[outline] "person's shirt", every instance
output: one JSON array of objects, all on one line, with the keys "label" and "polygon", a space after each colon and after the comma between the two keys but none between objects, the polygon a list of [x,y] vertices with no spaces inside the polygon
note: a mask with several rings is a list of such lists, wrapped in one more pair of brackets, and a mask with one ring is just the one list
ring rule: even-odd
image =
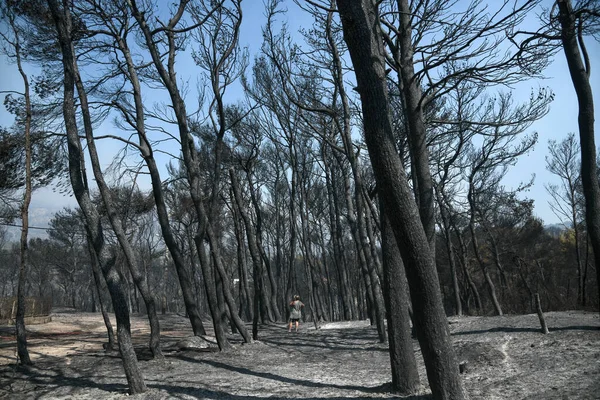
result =
[{"label": "person's shirt", "polygon": [[301,309],[304,305],[300,300],[296,300],[290,303],[291,317],[291,318],[298,319],[301,317]]}]

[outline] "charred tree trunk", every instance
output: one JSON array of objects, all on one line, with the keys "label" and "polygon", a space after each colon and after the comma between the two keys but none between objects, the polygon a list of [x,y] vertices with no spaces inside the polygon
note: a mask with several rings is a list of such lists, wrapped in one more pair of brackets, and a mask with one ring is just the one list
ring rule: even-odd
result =
[{"label": "charred tree trunk", "polygon": [[558,0],[559,20],[561,27],[561,39],[570,74],[578,100],[579,112],[578,116],[579,134],[581,153],[581,177],[586,207],[586,223],[591,240],[596,267],[597,283],[600,291],[600,187],[598,182],[596,149],[594,133],[594,110],[592,89],[590,83],[590,73],[591,67],[589,57],[583,39],[581,16],[574,14],[570,0]]},{"label": "charred tree trunk", "polygon": [[122,37],[115,34],[116,41],[124,57],[127,67],[128,77],[132,86],[135,109],[135,120],[132,124],[138,135],[140,152],[146,164],[150,175],[153,195],[157,209],[158,220],[165,243],[173,260],[182,292],[187,314],[195,336],[206,334],[194,294],[192,275],[186,266],[186,262],[174,237],[170,224],[160,174],[154,158],[151,142],[146,138],[145,117],[141,88],[136,68],[127,43]]},{"label": "charred tree trunk", "polygon": [[[247,266],[245,254],[243,228],[240,222],[241,218],[235,207],[232,207],[234,211],[233,221],[234,219],[234,228],[237,244],[236,249],[237,253],[238,269],[239,281],[240,315],[243,315],[246,321],[252,321],[252,316],[251,301],[252,297],[250,293]],[[233,192],[231,195],[233,199]]]},{"label": "charred tree trunk", "polygon": [[114,330],[104,303],[102,294],[104,287],[97,257],[88,238],[88,248],[90,255],[93,276],[98,296],[98,300],[104,323],[107,330],[108,341],[104,349],[111,352],[114,348],[116,343],[115,340]]},{"label": "charred tree trunk", "polygon": [[346,201],[348,209],[348,213],[347,217],[358,256],[366,290],[366,294],[369,316],[372,325],[376,325],[380,342],[386,342],[386,334],[384,325],[385,311],[385,307],[379,278],[376,271],[375,263],[366,232],[364,211],[362,193],[357,193],[362,188],[361,179],[358,173],[354,173],[355,180],[354,195],[352,197],[352,189],[350,179],[344,175],[344,181]]},{"label": "charred tree trunk", "polygon": [[208,256],[203,237],[196,235],[194,239],[200,260],[200,265],[203,273],[204,281],[204,286],[207,296],[208,303],[213,325],[215,335],[220,350],[223,351],[231,348],[231,344],[228,340],[221,320],[220,308],[218,304],[217,296],[215,272]]},{"label": "charred tree trunk", "polygon": [[541,330],[543,334],[548,334],[549,332],[545,319],[541,306],[541,303],[539,293],[535,293],[534,295],[534,299],[535,307],[540,323],[541,327]]},{"label": "charred tree trunk", "polygon": [[16,28],[11,14],[9,21],[14,31],[16,41],[14,45],[17,66],[24,83],[25,117],[24,135],[25,161],[25,187],[21,209],[22,226],[20,240],[20,262],[17,293],[17,310],[15,318],[15,323],[17,343],[17,354],[22,365],[32,365],[27,345],[27,337],[25,325],[25,288],[27,277],[28,257],[29,259],[28,248],[29,209],[32,193],[32,156],[31,133],[32,109],[30,97],[30,89],[28,77],[22,68],[21,57],[21,50],[19,42],[19,34]]},{"label": "charred tree trunk", "polygon": [[463,234],[456,225],[452,221],[452,225],[456,235],[459,245],[460,254],[459,261],[463,268],[463,272],[467,281],[468,288],[475,298],[476,306],[477,310],[481,312],[482,310],[482,304],[480,295],[476,285],[473,280],[469,271],[468,252],[467,245],[464,239]]},{"label": "charred tree trunk", "polygon": [[144,12],[139,11],[136,0],[131,0],[132,14],[138,23],[158,74],[169,94],[179,131],[183,160],[190,189],[190,194],[199,223],[198,230],[196,234],[195,241],[203,272],[210,275],[204,279],[215,331],[220,348],[224,349],[230,346],[219,323],[218,306],[218,300],[216,294],[214,277],[205,251],[204,240],[207,236],[212,252],[218,252],[215,242],[214,233],[209,230],[211,222],[202,198],[201,177],[199,158],[194,139],[190,132],[185,102],[177,85],[177,79],[175,69],[175,53],[177,48],[174,28],[182,18],[184,9],[180,7],[175,15],[169,20],[168,27],[165,32],[168,49],[167,65],[163,65],[163,58],[159,50],[153,33],[147,23]]},{"label": "charred tree trunk", "polygon": [[496,314],[500,316],[503,315],[502,309],[497,297],[494,284],[486,264],[482,258],[476,234],[473,220],[470,220],[469,227],[471,235],[471,240],[473,248],[474,253],[480,267],[484,276],[490,297],[494,307]]},{"label": "charred tree trunk", "polygon": [[85,218],[87,233],[97,255],[110,292],[117,321],[117,333],[120,352],[130,393],[135,394],[146,391],[146,386],[137,362],[137,358],[131,341],[130,322],[122,276],[115,267],[115,258],[109,254],[105,245],[100,219],[91,201],[82,169],[83,161],[77,126],[75,111],[74,90],[76,75],[74,69],[74,54],[71,35],[71,18],[68,8],[60,8],[56,0],[46,0],[56,27],[58,40],[62,55],[62,62],[64,70],[64,90],[63,111],[67,135],[69,156],[69,174],[74,193]]},{"label": "charred tree trunk", "polygon": [[411,7],[412,3],[407,0],[397,0],[399,19],[398,41],[397,46],[392,46],[394,56],[401,82],[400,86],[408,130],[407,135],[412,169],[413,183],[416,201],[419,209],[419,214],[432,252],[435,260],[435,219],[433,181],[431,175],[429,164],[429,151],[427,147],[426,129],[423,111],[423,97],[420,80],[415,76],[414,61],[412,14]]},{"label": "charred tree trunk", "polygon": [[414,311],[414,318],[432,392],[435,399],[448,399],[459,400],[467,398],[460,379],[455,355],[452,346],[446,317],[444,313],[435,262],[429,240],[424,228],[393,139],[391,123],[389,117],[384,55],[377,6],[369,0],[337,0],[344,35],[355,71],[361,101],[366,141],[378,186],[387,213],[395,217],[390,220],[400,252],[407,267],[407,274]]},{"label": "charred tree trunk", "polygon": [[[345,254],[343,246],[343,236],[342,227],[340,221],[341,218],[339,206],[339,197],[333,184],[333,179],[330,175],[334,173],[333,168],[331,168],[332,163],[328,163],[324,156],[324,163],[327,165],[325,169],[326,173],[326,178],[329,207],[329,214],[331,239],[334,255],[334,260],[338,277],[339,296],[342,302],[343,315],[345,320],[351,320],[355,319],[352,293],[349,284],[347,269],[348,264],[345,259]],[[326,154],[325,148],[321,153]]]},{"label": "charred tree trunk", "polygon": [[448,256],[451,276],[452,278],[453,293],[455,308],[455,312],[457,316],[462,316],[463,314],[457,270],[454,247],[452,243],[451,233],[449,221],[449,210],[442,204],[440,204],[441,225],[440,225],[443,232],[446,249]]},{"label": "charred tree trunk", "polygon": [[275,320],[270,305],[270,300],[264,288],[264,274],[262,257],[259,249],[255,231],[242,199],[238,180],[234,170],[230,168],[229,172],[235,201],[242,220],[244,224],[247,238],[248,246],[253,262],[255,274],[254,279],[260,283],[259,292],[254,294],[259,296],[265,310],[268,320],[272,322]]},{"label": "charred tree trunk", "polygon": [[270,308],[272,311],[274,320],[281,320],[281,314],[277,305],[277,285],[274,273],[267,255],[262,244],[262,213],[258,201],[257,195],[252,180],[251,175],[249,171],[245,171],[249,188],[251,201],[255,210],[256,218],[256,233],[255,235],[256,245],[266,270],[266,272],[270,285],[270,297],[269,295]]},{"label": "charred tree trunk", "polygon": [[381,219],[382,253],[384,277],[384,294],[386,302],[391,370],[392,374],[392,386],[395,393],[402,395],[413,395],[419,390],[419,376],[411,336],[410,318],[408,310],[410,305],[408,284],[406,278],[403,262],[391,227],[381,203]]},{"label": "charred tree trunk", "polygon": [[[95,142],[93,135],[92,119],[89,110],[87,94],[82,82],[76,61],[74,61],[73,69],[75,76],[75,83],[81,106],[82,116],[88,151],[90,157],[93,173],[101,195],[109,220],[120,246],[124,253],[125,259],[135,285],[141,294],[145,303],[148,316],[151,333],[149,347],[154,357],[158,359],[164,359],[160,347],[160,324],[157,316],[155,300],[149,289],[147,280],[141,270],[134,251],[123,226],[121,219],[118,214],[108,186],[105,181],[96,149]],[[133,308],[134,303],[130,304]],[[139,313],[139,304],[137,310]]]},{"label": "charred tree trunk", "polygon": [[252,340],[243,322],[239,316],[234,297],[231,288],[228,275],[225,267],[223,264],[218,245],[216,242],[215,234],[212,230],[212,228],[209,224],[207,227],[207,234],[211,247],[211,252],[215,268],[218,274],[220,282],[222,297],[222,301],[219,301],[219,306],[227,310],[232,323],[239,332],[243,338],[245,343],[251,343]]}]

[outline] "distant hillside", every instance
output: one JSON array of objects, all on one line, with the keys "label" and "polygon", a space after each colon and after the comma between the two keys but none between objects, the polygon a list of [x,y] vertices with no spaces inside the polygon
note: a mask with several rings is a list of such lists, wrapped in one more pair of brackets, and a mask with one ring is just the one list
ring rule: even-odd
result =
[{"label": "distant hillside", "polygon": [[567,226],[571,225],[568,223],[556,223],[554,224],[544,225],[544,228],[547,233],[551,236],[556,237],[560,236],[560,234],[566,230],[566,226]]}]

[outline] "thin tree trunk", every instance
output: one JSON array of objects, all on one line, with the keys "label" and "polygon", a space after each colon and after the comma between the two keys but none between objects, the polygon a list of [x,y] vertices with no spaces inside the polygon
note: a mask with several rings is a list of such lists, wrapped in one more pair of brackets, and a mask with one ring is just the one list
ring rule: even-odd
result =
[{"label": "thin tree trunk", "polygon": [[340,216],[337,202],[338,198],[335,193],[335,189],[332,183],[332,163],[328,161],[328,153],[324,144],[322,146],[322,155],[325,166],[325,176],[327,192],[330,232],[330,246],[333,251],[333,261],[337,272],[338,282],[338,292],[342,303],[343,317],[344,320],[352,320],[353,318],[351,303],[351,294],[349,291],[346,273],[346,264],[344,261],[344,256],[341,243],[342,241],[341,227],[339,223]]},{"label": "thin tree trunk", "polygon": [[600,292],[600,187],[598,182],[596,149],[594,133],[594,110],[592,89],[590,83],[590,61],[583,40],[582,23],[575,14],[570,0],[558,0],[559,20],[561,27],[561,39],[573,85],[577,95],[579,111],[578,118],[580,146],[581,150],[581,176],[586,208],[586,223],[591,240],[596,267],[597,284]]},{"label": "thin tree trunk", "polygon": [[548,334],[549,332],[545,319],[541,306],[541,302],[540,300],[539,293],[535,293],[534,296],[535,308],[540,322],[542,334]]},{"label": "thin tree trunk", "polygon": [[[244,240],[243,227],[241,226],[239,212],[236,212],[236,207],[232,207],[234,211],[233,219],[234,221],[234,228],[237,245],[236,247],[238,266],[239,284],[240,314],[243,315],[246,321],[252,321],[251,295],[249,291],[249,284],[247,266],[244,248]],[[233,192],[231,196],[233,198]]]},{"label": "thin tree trunk", "polygon": [[260,292],[254,295],[260,295],[261,301],[266,306],[266,310],[269,321],[274,321],[274,319],[270,305],[270,301],[264,289],[263,283],[264,281],[264,274],[262,258],[257,241],[255,231],[242,199],[238,180],[234,170],[230,168],[229,173],[236,204],[245,226],[248,245],[253,262],[255,274],[254,279],[259,281],[261,284],[259,288]]},{"label": "thin tree trunk", "polygon": [[471,238],[474,253],[480,267],[484,276],[490,297],[492,301],[496,314],[500,316],[503,315],[502,309],[497,297],[494,284],[492,279],[489,273],[487,266],[481,256],[480,252],[477,238],[474,226],[474,222],[472,219],[469,225],[472,240]]},{"label": "thin tree trunk", "polygon": [[296,156],[293,150],[293,144],[290,144],[288,151],[289,153],[291,168],[291,174],[289,206],[290,214],[289,220],[290,238],[290,251],[288,263],[288,269],[290,278],[286,293],[286,300],[292,298],[293,294],[297,292],[294,275],[295,273],[295,266],[297,246],[296,208],[297,171],[296,162]]},{"label": "thin tree trunk", "polygon": [[455,312],[457,316],[463,316],[462,304],[460,295],[460,291],[454,248],[452,244],[450,227],[448,215],[449,211],[443,204],[439,204],[440,210],[441,222],[440,226],[443,232],[446,249],[448,255],[451,277],[452,279],[453,295],[455,307]]},{"label": "thin tree trunk", "polygon": [[245,343],[251,343],[252,340],[243,322],[239,317],[237,308],[235,304],[235,300],[231,290],[229,277],[221,258],[216,241],[215,235],[210,224],[207,228],[207,234],[211,247],[211,251],[214,265],[220,279],[220,284],[223,297],[223,301],[218,302],[223,307],[227,307],[228,313],[233,323],[243,338]]},{"label": "thin tree trunk", "polygon": [[468,285],[469,289],[473,294],[475,298],[477,310],[481,312],[483,308],[480,295],[476,285],[473,280],[469,271],[468,252],[467,246],[464,240],[463,235],[456,225],[451,221],[452,225],[456,235],[459,242],[459,247],[461,255],[459,259],[461,263],[463,268],[463,272]]},{"label": "thin tree trunk", "polygon": [[9,19],[15,35],[15,50],[17,66],[23,81],[24,87],[25,109],[24,143],[25,153],[25,190],[21,207],[21,214],[22,224],[20,242],[20,262],[17,295],[17,310],[15,318],[17,345],[17,354],[22,365],[32,365],[27,344],[27,337],[25,325],[25,286],[27,278],[28,257],[29,259],[28,248],[29,210],[32,193],[32,156],[31,133],[32,110],[30,98],[30,89],[28,77],[22,68],[21,59],[21,51],[19,39],[19,33],[16,28],[12,14]]},{"label": "thin tree trunk", "polygon": [[361,179],[358,173],[355,174],[355,196],[351,195],[351,189],[350,179],[344,175],[345,194],[348,210],[348,219],[350,226],[352,235],[359,258],[367,292],[366,296],[371,323],[376,325],[380,342],[386,342],[386,333],[384,325],[385,311],[385,307],[379,278],[376,272],[375,264],[366,232],[364,214],[362,194],[357,194],[361,186]]},{"label": "thin tree trunk", "polygon": [[256,233],[255,235],[256,245],[262,259],[270,285],[270,293],[269,300],[274,320],[280,320],[281,316],[277,304],[277,285],[272,267],[262,244],[262,213],[258,201],[257,195],[252,180],[251,175],[249,171],[245,171],[249,189],[251,201],[255,210],[256,218]]},{"label": "thin tree trunk", "polygon": [[107,330],[108,342],[104,348],[108,351],[112,351],[116,345],[114,332],[112,324],[102,298],[103,288],[104,287],[97,257],[88,238],[88,250],[90,254],[91,266],[99,303],[104,323]]}]

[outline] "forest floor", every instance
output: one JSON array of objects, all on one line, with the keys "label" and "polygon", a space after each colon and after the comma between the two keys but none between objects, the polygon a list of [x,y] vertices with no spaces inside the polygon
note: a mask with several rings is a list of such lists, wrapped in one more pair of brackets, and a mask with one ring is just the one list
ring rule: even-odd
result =
[{"label": "forest floor", "polygon": [[[132,332],[142,371],[149,391],[141,395],[129,396],[118,352],[105,353],[102,344],[107,340],[101,314],[62,311],[52,313],[52,321],[46,324],[28,326],[28,344],[34,367],[15,367],[15,343],[13,326],[0,326],[0,398],[15,399],[235,399],[240,400],[266,398],[337,399],[400,398],[389,393],[389,358],[386,345],[378,343],[376,331],[365,321],[358,321],[324,324],[318,331],[309,323],[302,324],[299,333],[288,333],[284,324],[263,326],[259,330],[260,340],[250,345],[242,345],[238,335],[232,335],[233,350],[221,353],[213,350],[182,350],[175,344],[192,335],[188,321],[180,315],[161,315],[161,337],[165,362],[152,361],[144,345],[148,337],[148,325],[143,316],[132,317]],[[600,321],[598,313],[573,311],[545,313],[551,334],[540,334],[537,314],[499,317],[472,317],[450,318],[450,329],[459,361],[468,363],[466,372],[461,375],[471,399],[600,399]],[[415,353],[420,366],[421,392],[410,399],[430,399],[422,358],[415,340]]]}]

